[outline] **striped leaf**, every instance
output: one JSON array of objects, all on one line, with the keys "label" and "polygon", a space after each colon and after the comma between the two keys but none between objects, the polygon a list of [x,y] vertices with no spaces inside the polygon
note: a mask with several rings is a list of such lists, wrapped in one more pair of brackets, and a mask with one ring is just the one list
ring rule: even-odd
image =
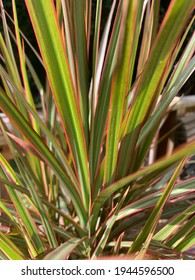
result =
[{"label": "striped leaf", "polygon": [[42,0],[36,3],[31,0],[26,0],[25,2],[28,9],[40,49],[46,70],[58,111],[62,121],[62,127],[66,135],[69,146],[73,154],[73,160],[76,166],[81,185],[83,203],[86,211],[88,212],[90,203],[90,193],[89,174],[87,161],[86,140],[84,136],[83,125],[81,121],[81,114],[75,91],[73,84],[66,52],[63,42],[56,16],[55,8],[52,1],[50,0],[46,3]]},{"label": "striped leaf", "polygon": [[178,0],[180,1],[173,0],[170,5],[153,46],[141,77],[135,94],[136,96],[132,106],[130,108],[128,118],[121,145],[118,166],[118,178],[125,176],[129,171],[133,171],[134,169],[136,157],[135,151],[135,147],[139,137],[142,126],[154,107],[158,92],[157,88],[162,78],[168,62],[174,48],[187,20],[188,20],[189,14],[192,10],[194,5],[192,1]]}]

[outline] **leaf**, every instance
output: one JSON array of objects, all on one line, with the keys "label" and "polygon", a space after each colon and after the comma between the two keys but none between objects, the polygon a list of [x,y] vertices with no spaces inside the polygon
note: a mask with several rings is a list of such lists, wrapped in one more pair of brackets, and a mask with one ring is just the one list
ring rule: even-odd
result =
[{"label": "leaf", "polygon": [[[92,73],[92,90],[91,96],[91,113],[90,111],[91,117],[91,123],[93,122],[94,118],[95,111],[98,95],[97,97],[98,91],[100,76],[99,72],[97,75],[98,62],[98,59],[100,35],[101,18],[102,10],[102,0],[99,1],[97,1],[96,5],[96,9],[95,28],[93,42],[93,50]],[[99,59],[100,65],[102,60]],[[102,68],[102,65],[99,67]],[[100,72],[102,69],[99,71]]]},{"label": "leaf", "polygon": [[89,137],[89,133],[88,114],[89,110],[88,101],[88,93],[89,87],[88,82],[89,78],[88,77],[88,73],[87,46],[87,42],[85,25],[84,8],[84,2],[80,1],[72,1],[72,15],[73,13],[72,21],[74,24],[72,30],[74,33],[74,55],[76,67],[77,71],[76,70],[77,79],[78,101],[81,113],[82,121],[85,133],[86,146],[88,147]]},{"label": "leaf", "polygon": [[168,239],[173,235],[180,229],[181,225],[185,223],[189,218],[189,217],[195,213],[195,205],[191,205],[180,214],[180,213],[172,218],[165,226],[154,235],[153,240],[163,242]]},{"label": "leaf", "polygon": [[[20,63],[20,68],[22,73],[22,77],[24,85],[24,89],[28,103],[35,109],[35,106],[29,83],[27,75],[27,71],[25,63],[25,58],[20,37],[18,22],[15,0],[13,0],[12,3],[13,10],[14,22],[16,37],[16,43],[18,50],[19,57]],[[32,126],[39,135],[39,128],[36,122],[32,121]],[[40,166],[39,167],[40,169]]]},{"label": "leaf", "polygon": [[185,241],[185,239],[189,233],[194,232],[195,228],[195,216],[194,216],[188,220],[179,230],[179,231],[172,236],[166,243],[166,245],[173,248],[177,248],[180,247],[181,249],[181,245],[180,244]]},{"label": "leaf", "polygon": [[[82,237],[86,236],[87,233],[86,232],[73,218],[66,214],[61,210],[55,206],[55,205],[40,197],[39,198],[44,205],[49,209],[53,211],[55,211],[56,214],[58,214],[69,222],[69,224],[73,226],[80,236]],[[15,184],[10,182],[7,180],[0,178],[0,184],[6,185],[26,195],[31,198],[31,194],[30,194],[29,190],[28,190],[20,185]],[[0,202],[0,207],[7,216],[13,221],[15,221],[16,217],[12,216],[9,215],[11,215],[1,201]],[[59,228],[57,229],[53,223],[51,226],[59,232]]]},{"label": "leaf", "polygon": [[[22,221],[23,225],[26,228],[23,231],[24,236],[33,256],[36,256],[37,253],[41,253],[45,250],[45,246],[40,238],[38,230],[33,220],[33,219],[23,201],[21,196],[14,190],[9,186],[6,185],[6,189],[14,206],[18,213]],[[16,176],[6,160],[5,160],[1,154],[0,155],[0,163],[1,167],[0,172],[0,176],[6,179],[6,177],[5,172],[9,178],[16,183],[19,183],[19,179]],[[7,171],[4,172],[3,169]],[[21,225],[20,228],[22,230]]]},{"label": "leaf", "polygon": [[[108,20],[105,31],[102,38],[101,43],[101,47],[99,55],[98,67],[95,79],[99,86],[97,93],[98,97],[94,118],[92,118],[91,131],[91,139],[89,153],[90,171],[91,181],[94,182],[98,169],[100,160],[101,150],[101,146],[104,138],[104,134],[107,120],[109,105],[111,85],[111,81],[116,61],[117,46],[120,27],[121,18],[121,12],[119,8],[118,8],[111,35],[110,36],[110,41],[108,41],[109,32],[111,28],[112,19],[116,2],[113,2],[113,4]],[[106,48],[108,48],[107,55],[106,54]],[[98,189],[94,190],[95,194]],[[98,83],[98,76],[100,80]],[[104,67],[102,66],[104,62]]]},{"label": "leaf", "polygon": [[151,132],[152,129],[158,124],[162,117],[165,113],[168,107],[175,96],[179,91],[193,72],[194,71],[195,63],[195,58],[192,58],[184,71],[179,74],[178,77],[173,85],[167,91],[162,97],[155,111],[145,124],[141,131],[139,139],[136,146],[139,147],[139,146]]},{"label": "leaf", "polygon": [[39,125],[42,131],[47,137],[51,143],[55,150],[61,162],[61,163],[64,167],[68,176],[70,177],[73,182],[75,186],[78,185],[77,179],[74,174],[67,159],[64,154],[64,153],[61,148],[55,137],[52,134],[47,127],[44,122],[39,115],[29,104],[23,96],[22,92],[16,87],[9,77],[5,72],[0,65],[0,71],[5,80],[11,85],[13,89],[15,94],[24,106],[31,114]]},{"label": "leaf", "polygon": [[0,250],[4,252],[4,253],[9,259],[14,260],[24,260],[25,258],[20,250],[11,242],[9,238],[8,239],[5,235],[4,236],[0,230]]},{"label": "leaf", "polygon": [[[190,253],[190,249],[193,248],[193,247],[195,243],[195,235],[194,231],[195,232],[193,228],[192,231],[180,242],[181,243],[177,245],[176,250],[183,252],[186,252],[187,255],[191,255]],[[194,258],[194,253],[193,256]]]},{"label": "leaf", "polygon": [[104,170],[104,184],[107,185],[114,180],[114,174],[116,166],[118,154],[118,150],[120,137],[120,132],[121,124],[124,112],[124,104],[126,96],[129,90],[133,73],[133,68],[136,50],[138,41],[137,34],[138,31],[142,13],[143,1],[130,1],[128,5],[127,2],[123,2],[122,9],[122,16],[119,37],[119,45],[117,63],[115,72],[112,80],[111,91],[112,91],[110,99],[109,113],[107,135],[106,146],[106,150]]},{"label": "leaf", "polygon": [[15,142],[25,150],[33,154],[37,157],[39,157],[39,155],[33,147],[34,146],[32,146],[21,139],[12,134],[7,132],[7,135]]},{"label": "leaf", "polygon": [[[145,159],[149,149],[173,98],[194,71],[193,45],[195,36],[191,34],[194,18],[192,14],[194,6],[191,0],[172,0],[161,25],[161,0],[121,1],[98,1],[24,0],[34,31],[41,56],[37,56],[47,81],[42,85],[40,81],[43,77],[37,71],[34,62],[29,60],[26,46],[37,54],[19,29],[15,1],[12,4],[14,21],[4,9],[2,0],[0,0],[1,15],[3,32],[0,36],[0,44],[2,65],[0,67],[1,85],[0,90],[0,108],[10,120],[9,128],[2,122],[2,132],[13,156],[16,170],[2,158],[0,172],[0,185],[8,191],[9,200],[0,199],[0,208],[3,214],[0,218],[3,247],[0,251],[0,259],[24,258],[41,259],[66,259],[95,258],[102,255],[127,253],[130,246],[135,251],[138,258],[143,258],[147,251],[158,258],[181,258],[183,252],[189,249],[194,243],[194,211],[190,204],[194,198],[194,178],[184,182],[175,182],[179,169],[175,170],[180,162],[195,153],[195,142],[184,144],[169,157],[162,158],[150,165]],[[31,93],[31,78],[37,87],[41,100],[41,112],[34,106]],[[157,227],[160,217],[165,221],[162,230]],[[7,235],[3,231],[4,227],[11,230]],[[110,11],[105,15],[108,6]],[[126,242],[126,239],[135,241]]]},{"label": "leaf", "polygon": [[[66,174],[62,167],[55,157],[54,155],[48,148],[37,133],[34,131],[28,122],[21,114],[10,99],[8,98],[6,94],[5,95],[1,89],[0,92],[1,102],[0,107],[4,110],[11,120],[21,132],[36,149],[39,153],[39,154],[43,159],[43,160],[47,162],[55,172],[59,178],[64,184],[68,190],[72,199],[73,199],[73,203],[76,203],[76,208],[82,224],[86,219],[86,214],[83,208],[80,197],[75,187],[68,176]],[[64,186],[61,187],[64,188]]]},{"label": "leaf", "polygon": [[[137,251],[142,247],[143,243],[145,243],[144,246],[148,247],[150,242],[151,242],[152,236],[156,227],[159,220],[165,204],[169,198],[170,195],[172,191],[180,173],[182,168],[183,168],[185,162],[183,159],[175,171],[172,177],[165,188],[165,189],[163,193],[154,208],[144,227],[143,228],[136,239],[131,246],[128,251],[128,253],[133,253]],[[151,236],[151,237],[146,244],[146,241],[148,236]]]},{"label": "leaf", "polygon": [[133,104],[129,107],[128,118],[123,136],[123,140],[121,144],[118,165],[118,174],[117,178],[121,178],[134,170],[136,161],[135,147],[139,137],[141,129],[149,116],[156,103],[158,97],[159,91],[157,90],[163,76],[164,71],[168,66],[168,62],[180,35],[189,16],[192,11],[194,5],[191,1],[181,0],[178,1],[172,0],[153,46],[137,87]]},{"label": "leaf", "polygon": [[76,95],[71,76],[66,53],[58,24],[54,6],[52,1],[47,1],[47,3],[43,0],[36,2],[29,0],[25,1],[30,16],[40,49],[54,98],[62,123],[63,128],[67,138],[68,144],[73,154],[73,158],[80,180],[84,208],[88,213],[90,202],[90,192],[89,175],[86,145],[86,140],[84,136],[83,125],[81,121],[81,114],[78,103],[76,99]]},{"label": "leaf", "polygon": [[[129,190],[130,189],[127,189],[116,206],[114,210],[112,215],[111,216],[105,223],[105,229],[99,242],[96,247],[94,252],[91,258],[93,259],[94,258],[98,257],[106,245],[111,231],[113,226],[115,223],[117,219],[118,214],[128,194]],[[103,226],[104,228],[104,225]]]},{"label": "leaf", "polygon": [[[0,206],[1,212],[2,210],[7,217],[8,218],[10,219],[13,224],[14,222],[14,226],[18,229],[16,230],[20,231],[20,229],[18,225],[18,221],[17,217],[15,217],[11,214],[9,210],[4,204],[0,199]],[[2,182],[2,178],[0,181],[1,185],[3,181]]]},{"label": "leaf", "polygon": [[9,66],[8,68],[12,77],[15,81],[20,81],[20,78],[19,73],[15,59],[11,42],[10,38],[9,33],[8,27],[5,14],[5,10],[3,5],[3,1],[1,1],[0,6],[1,10],[2,22],[5,39],[5,43],[2,36],[2,34],[0,34],[0,43],[1,49],[4,55],[4,57],[6,61],[7,66]]},{"label": "leaf", "polygon": [[[126,206],[119,212],[118,219],[119,220],[146,209],[155,205],[158,201],[163,192],[163,188],[162,190],[155,193],[149,194],[149,195]],[[174,188],[170,196],[170,201],[180,200],[184,200],[185,201],[187,196],[190,195],[193,191],[194,179],[193,181],[192,179],[187,182],[179,184]]]},{"label": "leaf", "polygon": [[162,170],[169,167],[174,164],[191,154],[195,153],[195,141],[192,142],[177,150],[173,153],[171,157],[162,159],[157,161],[151,165],[138,170],[138,171],[123,178],[123,179],[116,181],[105,189],[100,192],[93,204],[92,209],[92,228],[95,228],[95,224],[97,220],[98,215],[101,208],[107,199],[115,192],[120,190],[135,180],[138,179],[143,176],[143,177],[151,173],[151,175],[154,171],[157,173]]},{"label": "leaf", "polygon": [[43,260],[66,260],[74,249],[83,241],[82,239],[74,238],[71,239],[58,247],[51,252],[49,252],[45,257],[44,255]]}]

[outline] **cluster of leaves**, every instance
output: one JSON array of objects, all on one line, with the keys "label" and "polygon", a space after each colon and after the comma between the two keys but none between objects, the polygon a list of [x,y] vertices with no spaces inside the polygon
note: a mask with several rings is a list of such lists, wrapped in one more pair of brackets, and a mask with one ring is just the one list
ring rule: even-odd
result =
[{"label": "cluster of leaves", "polygon": [[[195,142],[180,147],[170,156],[149,164],[147,158],[153,141],[174,97],[193,72],[195,61],[193,55],[194,35],[191,36],[183,52],[180,52],[194,19],[189,20],[193,9],[193,0],[172,0],[163,20],[159,28],[159,17],[160,1],[147,0],[135,1],[122,0],[113,2],[101,37],[102,0],[96,2],[96,11],[93,42],[90,47],[92,1],[44,0],[24,0],[26,5],[40,50],[41,56],[34,51],[47,76],[46,85],[42,84],[25,50],[29,42],[19,29],[15,0],[12,0],[14,33],[8,28],[6,12],[1,1],[1,18],[4,32],[0,36],[1,59],[4,63],[0,67],[2,85],[0,89],[0,108],[6,115],[12,124],[11,131],[1,120],[1,128],[14,158],[17,169],[13,169],[9,162],[0,154],[0,182],[7,192],[10,198],[0,200],[1,217],[0,215],[0,258],[5,259],[70,259],[97,258],[102,255],[117,255],[136,254],[136,258],[143,258],[151,253],[157,258],[180,258],[183,253],[195,244],[194,228],[195,208],[192,202],[194,198],[194,178],[186,181],[178,181],[179,175],[188,157],[195,153]],[[28,71],[33,78],[39,92],[42,105],[41,111],[36,110],[28,77]],[[16,44],[19,58],[19,66],[16,62],[12,44]],[[92,48],[92,72],[89,66],[90,48]]]}]

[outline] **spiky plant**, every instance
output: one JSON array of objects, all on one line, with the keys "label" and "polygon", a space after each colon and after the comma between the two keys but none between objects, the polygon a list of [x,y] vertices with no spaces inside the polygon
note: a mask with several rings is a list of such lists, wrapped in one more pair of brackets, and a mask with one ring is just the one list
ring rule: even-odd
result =
[{"label": "spiky plant", "polygon": [[[135,258],[143,258],[151,253],[157,258],[182,258],[182,253],[195,244],[194,227],[195,212],[194,199],[195,178],[185,181],[178,181],[179,175],[186,161],[195,151],[195,142],[188,143],[174,151],[171,156],[162,158],[149,164],[147,160],[148,153],[162,121],[168,112],[170,103],[193,72],[195,61],[193,56],[194,34],[188,35],[194,20],[192,16],[194,1],[188,0],[172,0],[161,24],[159,18],[160,0],[113,1],[104,29],[101,35],[101,15],[104,4],[102,0],[96,2],[94,30],[92,34],[92,0],[81,1],[57,0],[24,0],[26,5],[40,51],[40,55],[32,48],[46,73],[46,84],[43,85],[30,60],[26,51],[28,34],[22,34],[19,29],[15,0],[12,1],[14,30],[7,24],[8,16],[1,1],[1,20],[4,33],[0,35],[1,67],[0,108],[9,119],[13,127],[10,131],[1,120],[1,127],[16,164],[16,169],[1,155],[0,183],[8,194],[8,199],[1,198],[0,256],[3,259],[74,259],[95,258],[103,256],[135,254]],[[37,111],[29,78],[34,80],[41,98],[41,111]],[[17,55],[12,49],[17,47]]]}]

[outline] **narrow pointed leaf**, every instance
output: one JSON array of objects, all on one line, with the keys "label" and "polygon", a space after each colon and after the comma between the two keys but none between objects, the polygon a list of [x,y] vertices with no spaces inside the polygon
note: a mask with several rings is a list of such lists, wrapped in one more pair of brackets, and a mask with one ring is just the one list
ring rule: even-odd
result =
[{"label": "narrow pointed leaf", "polygon": [[47,127],[46,127],[44,122],[39,115],[29,104],[23,96],[21,92],[19,90],[10,79],[9,77],[1,66],[0,67],[0,72],[7,82],[13,87],[15,95],[21,100],[21,102],[24,106],[31,114],[39,125],[43,133],[47,136],[50,141],[52,145],[55,149],[58,156],[68,175],[71,179],[76,187],[77,184],[78,185],[77,179],[74,174],[70,166],[68,161],[63,152],[59,144],[54,136]]},{"label": "narrow pointed leaf", "polygon": [[102,191],[100,193],[96,199],[93,204],[92,213],[92,224],[95,223],[100,209],[106,200],[116,191],[121,189],[133,181],[151,172],[156,171],[160,168],[160,169],[164,169],[168,167],[181,160],[185,157],[191,154],[195,153],[195,142],[191,142],[184,147],[178,150],[169,158],[162,159],[149,166],[146,167],[128,176],[127,176],[120,180],[115,182]]},{"label": "narrow pointed leaf", "polygon": [[[109,114],[106,149],[105,164],[105,170],[104,183],[106,184],[110,183],[113,179],[117,161],[121,124],[124,112],[124,104],[126,96],[129,90],[130,85],[132,76],[132,72],[137,41],[136,34],[137,28],[141,19],[142,9],[143,5],[143,1],[130,1],[129,4],[124,1],[122,7],[122,14],[121,27],[119,41],[118,58],[116,71],[113,77],[112,84],[112,92],[110,101]],[[135,37],[131,35],[135,33]]]},{"label": "narrow pointed leaf", "polygon": [[[147,236],[153,234],[155,227],[156,227],[161,214],[164,206],[168,199],[174,187],[175,183],[184,164],[183,160],[175,171],[171,179],[167,185],[162,195],[157,203],[154,208],[151,214],[144,227],[141,231],[136,239],[133,243],[128,252],[129,253],[133,253],[140,249],[141,248],[143,243],[146,242]],[[144,244],[147,248],[149,244]],[[151,239],[147,241],[150,243]]]},{"label": "narrow pointed leaf", "polygon": [[4,252],[4,253],[9,259],[14,260],[23,260],[26,258],[22,255],[24,254],[11,242],[9,238],[8,238],[4,235],[3,235],[0,230],[0,250]]},{"label": "narrow pointed leaf", "polygon": [[173,248],[177,248],[177,245],[178,247],[180,243],[184,241],[186,237],[190,232],[195,230],[195,216],[194,216],[182,226],[179,231],[172,236],[165,244]]},{"label": "narrow pointed leaf", "polygon": [[[87,233],[86,232],[75,220],[58,208],[53,204],[40,197],[39,198],[43,204],[53,211],[54,211],[69,222],[76,230],[79,234],[82,237],[86,236]],[[6,185],[26,195],[30,198],[32,197],[30,193],[27,189],[20,185],[15,184],[9,181],[2,178],[0,178],[0,184]],[[6,208],[4,204],[0,201],[0,207],[5,214],[14,222],[15,222],[16,217],[12,216],[10,216],[9,209]],[[55,229],[55,225],[51,225],[54,227]]]},{"label": "narrow pointed leaf", "polygon": [[[192,231],[186,236],[184,240],[182,240],[178,246],[177,245],[176,250],[183,252],[186,252],[186,254],[191,255],[190,252],[191,247],[193,250],[193,247],[195,243],[195,231],[193,228]],[[193,256],[194,258],[194,253]]]},{"label": "narrow pointed leaf", "polygon": [[98,257],[101,253],[106,245],[108,239],[113,226],[117,219],[118,212],[119,212],[123,204],[125,199],[127,196],[129,189],[127,189],[123,195],[115,209],[113,215],[112,213],[111,219],[110,217],[106,223],[105,230],[106,231],[104,231],[100,240],[93,254],[92,259]]},{"label": "narrow pointed leaf", "polygon": [[[132,107],[130,107],[127,124],[123,136],[124,138],[121,147],[118,166],[119,167],[118,176],[120,178],[124,176],[129,172],[133,171],[136,161],[136,155],[134,154],[135,148],[140,132],[145,120],[150,113],[151,105],[154,106],[156,99],[157,101],[158,87],[163,77],[163,73],[167,67],[169,59],[173,51],[179,37],[184,28],[184,26],[190,15],[194,6],[193,2],[189,0],[172,0],[166,15],[160,29],[157,37],[151,51],[140,80],[137,90],[135,99]],[[130,162],[129,159],[133,159]]]},{"label": "narrow pointed leaf", "polygon": [[67,259],[69,255],[83,240],[81,239],[75,238],[73,238],[58,247],[51,252],[44,256],[43,260],[63,260]]},{"label": "narrow pointed leaf", "polygon": [[159,105],[152,116],[150,117],[144,126],[140,134],[140,136],[137,143],[137,148],[140,144],[150,132],[153,127],[158,123],[167,109],[171,102],[175,96],[179,91],[186,81],[192,74],[194,70],[195,64],[195,57],[193,58],[192,58],[185,70],[179,75],[175,82],[166,93],[162,98]]},{"label": "narrow pointed leaf", "polygon": [[186,219],[187,221],[189,217],[195,213],[195,205],[193,205],[189,207],[184,211],[180,214],[175,217],[172,218],[167,225],[166,225],[159,231],[154,235],[153,240],[160,241],[164,241],[167,239],[177,231],[178,228],[178,231],[181,226],[181,224],[185,223]]},{"label": "narrow pointed leaf", "polygon": [[[22,221],[25,226],[27,234],[26,239],[28,243],[28,244],[32,250],[31,253],[35,255],[44,251],[45,247],[41,240],[40,235],[39,237],[38,231],[31,216],[22,199],[17,193],[17,192],[7,185],[6,188],[14,205],[17,210],[17,211],[20,216]],[[9,177],[10,175],[13,181],[14,179],[17,183],[17,179],[13,172],[10,168],[9,165],[1,155],[0,156],[0,162],[1,168],[0,173],[1,177],[6,178],[6,176],[4,172],[3,173],[3,168],[8,171],[9,169]]]},{"label": "narrow pointed leaf", "polygon": [[[92,119],[91,138],[89,154],[90,166],[90,175],[92,179],[92,183],[94,181],[97,171],[99,160],[100,162],[101,147],[104,136],[104,132],[106,125],[108,113],[110,95],[111,85],[111,81],[116,61],[117,46],[120,27],[121,16],[121,12],[119,8],[117,9],[117,13],[110,39],[109,45],[107,46],[108,42],[108,38],[111,27],[112,18],[116,2],[113,2],[113,4],[106,27],[105,33],[102,39],[101,44],[101,48],[100,52],[101,52],[99,60],[96,80],[99,84],[98,95],[98,99],[94,119]],[[104,59],[106,51],[106,47],[108,47],[108,51],[105,59]],[[102,79],[98,82],[98,77],[102,75]],[[103,63],[105,64],[102,70]]]},{"label": "narrow pointed leaf", "polygon": [[78,171],[82,189],[82,197],[85,210],[89,211],[90,199],[90,193],[89,176],[86,147],[86,140],[84,136],[83,126],[81,120],[81,113],[76,99],[76,95],[71,76],[66,53],[58,24],[53,1],[49,0],[47,3],[43,0],[36,2],[29,0],[25,1],[30,16],[40,49],[46,70],[58,111],[62,121],[62,125],[65,130],[65,133],[68,138],[68,143],[74,156],[73,159]]},{"label": "narrow pointed leaf", "polygon": [[7,96],[0,90],[1,103],[0,106],[9,117],[12,121],[19,129],[23,134],[34,146],[43,158],[55,171],[58,175],[60,179],[66,186],[67,187],[72,198],[74,203],[76,203],[79,217],[81,218],[82,222],[86,219],[85,212],[82,205],[80,197],[77,191],[70,180],[65,173],[62,167],[56,159],[54,155],[48,148],[37,133],[33,130],[29,123],[23,117],[15,106]]},{"label": "narrow pointed leaf", "polygon": [[87,53],[87,41],[84,17],[84,3],[81,1],[73,1],[73,20],[74,24],[73,29],[75,42],[75,51],[74,56],[76,61],[75,61],[77,72],[77,78],[78,86],[77,84],[78,90],[78,99],[79,105],[81,112],[81,116],[84,129],[85,133],[85,137],[87,145],[88,146],[89,129],[88,118],[89,105],[88,102],[88,93],[89,89],[88,80],[88,71],[87,64],[88,66]]}]

